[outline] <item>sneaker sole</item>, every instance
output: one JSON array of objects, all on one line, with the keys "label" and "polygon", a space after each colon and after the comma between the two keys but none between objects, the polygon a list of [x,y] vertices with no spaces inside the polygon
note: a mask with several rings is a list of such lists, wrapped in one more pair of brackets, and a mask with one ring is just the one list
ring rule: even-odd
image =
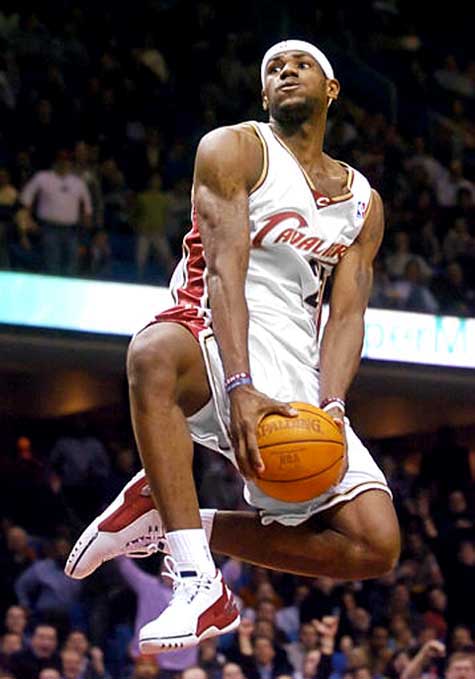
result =
[{"label": "sneaker sole", "polygon": [[144,474],[140,471],[124,488],[108,507],[84,530],[71,551],[64,568],[65,574],[74,579],[82,579],[89,576],[103,563],[110,559],[97,560],[93,562],[87,571],[83,571],[78,575],[76,571],[79,565],[99,535],[99,526],[111,517],[126,504],[127,500],[126,496],[130,493],[132,488],[136,485],[143,485],[144,481]]},{"label": "sneaker sole", "polygon": [[139,641],[139,647],[142,654],[150,654],[178,650],[195,646],[205,639],[223,635],[233,631],[240,625],[240,614],[237,618],[224,628],[219,628],[212,626],[203,631],[199,637],[193,634],[185,635],[182,637],[175,637],[168,639],[149,637]]}]

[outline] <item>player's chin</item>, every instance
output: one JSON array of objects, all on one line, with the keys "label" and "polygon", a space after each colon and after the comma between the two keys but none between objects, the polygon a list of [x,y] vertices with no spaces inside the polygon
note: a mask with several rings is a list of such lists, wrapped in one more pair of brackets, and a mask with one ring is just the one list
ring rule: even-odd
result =
[{"label": "player's chin", "polygon": [[308,100],[300,95],[296,94],[287,97],[283,100],[275,103],[275,106],[271,108],[271,112],[274,118],[282,123],[295,123],[300,124],[309,118],[312,112],[312,108]]}]

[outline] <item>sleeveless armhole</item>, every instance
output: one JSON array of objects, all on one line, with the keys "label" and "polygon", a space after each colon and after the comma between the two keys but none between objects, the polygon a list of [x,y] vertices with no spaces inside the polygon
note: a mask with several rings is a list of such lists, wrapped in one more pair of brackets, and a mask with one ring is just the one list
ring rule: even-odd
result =
[{"label": "sleeveless armhole", "polygon": [[263,184],[267,178],[269,163],[268,157],[269,155],[268,151],[267,144],[257,124],[251,121],[252,122],[245,123],[245,126],[250,127],[253,131],[259,140],[261,144],[263,152],[263,164],[261,173],[258,179],[251,189],[248,195],[250,195],[257,191]]},{"label": "sleeveless armhole", "polygon": [[368,205],[364,219],[360,229],[360,234],[363,229],[371,212],[373,206],[374,200],[374,192],[371,186],[370,187],[370,196]]}]

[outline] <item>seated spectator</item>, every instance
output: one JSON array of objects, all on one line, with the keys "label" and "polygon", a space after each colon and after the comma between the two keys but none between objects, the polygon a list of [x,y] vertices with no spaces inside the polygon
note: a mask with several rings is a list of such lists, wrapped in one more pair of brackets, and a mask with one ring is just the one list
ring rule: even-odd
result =
[{"label": "seated spectator", "polygon": [[55,668],[51,667],[46,667],[40,671],[38,675],[38,679],[62,679],[59,670]]},{"label": "seated spectator", "polygon": [[295,671],[302,672],[304,660],[308,652],[318,648],[319,644],[318,632],[316,627],[312,622],[301,624],[299,636],[299,641],[286,645],[285,649],[287,653],[289,660]]},{"label": "seated spectator", "polygon": [[423,616],[425,625],[435,628],[438,639],[445,639],[448,627],[446,618],[447,614],[447,596],[444,590],[439,587],[435,587],[427,593],[427,609]]},{"label": "seated spectator", "polygon": [[315,611],[318,611],[320,616],[331,615],[333,611],[339,604],[339,598],[335,581],[328,577],[319,577],[312,581],[309,593],[302,602],[300,608],[300,618],[302,623],[312,621],[315,617]]},{"label": "seated spectator", "polygon": [[410,657],[406,650],[399,650],[394,653],[390,659],[387,665],[386,669],[386,673],[389,679],[401,679],[402,676],[408,665],[410,661]]},{"label": "seated spectator", "polygon": [[181,675],[182,679],[209,679],[207,674],[205,670],[200,667],[196,666],[192,666],[187,668],[183,671]]},{"label": "seated spectator", "polygon": [[0,639],[0,669],[5,670],[11,670],[11,656],[16,653],[22,650],[22,636],[18,634],[10,632],[6,632]]},{"label": "seated spectator", "polygon": [[51,557],[36,561],[20,575],[15,584],[15,588],[20,604],[31,610],[36,615],[45,619],[49,617],[56,620],[61,624],[68,625],[72,606],[77,600],[82,586],[81,582],[67,577],[64,572],[64,564],[71,549],[71,543],[63,538],[57,538],[51,546]]},{"label": "seated spectator", "polygon": [[453,227],[449,230],[443,242],[443,253],[446,260],[450,262],[460,257],[475,257],[475,239],[469,231],[467,220],[461,216],[455,219]]},{"label": "seated spectator", "polygon": [[14,584],[17,579],[36,559],[36,553],[29,535],[22,527],[13,525],[6,528],[5,543],[6,541],[5,549],[0,552],[0,570],[2,574],[0,585],[1,602],[4,607],[17,601],[14,592]]},{"label": "seated spectator", "polygon": [[464,177],[464,169],[462,163],[457,160],[453,160],[450,164],[449,169],[438,181],[436,188],[437,192],[437,201],[441,207],[454,208],[457,204],[457,195],[461,188],[465,189],[471,193],[473,200],[475,197],[475,185]]},{"label": "seated spectator", "polygon": [[208,679],[221,679],[222,671],[225,661],[225,656],[217,651],[217,638],[213,638],[204,640],[199,644],[198,653],[198,666],[205,671]]},{"label": "seated spectator", "polygon": [[475,291],[470,289],[466,283],[464,271],[460,263],[456,261],[452,261],[446,267],[442,275],[438,277],[434,282],[434,289],[440,304],[440,312],[447,315],[462,316],[468,316],[473,314],[475,310]]},{"label": "seated spectator", "polygon": [[63,493],[72,509],[80,516],[89,516],[94,513],[102,502],[103,485],[109,473],[109,460],[103,445],[99,439],[94,436],[84,415],[78,413],[69,423],[67,434],[58,439],[50,453],[49,459],[51,467],[58,475],[61,481]]},{"label": "seated spectator", "polygon": [[405,268],[403,277],[399,280],[394,282],[391,287],[390,295],[393,307],[401,310],[422,312],[429,313],[436,313],[439,308],[438,302],[425,282],[422,272],[419,259],[414,258],[407,261]]},{"label": "seated spectator", "polygon": [[222,669],[222,679],[247,679],[243,673],[241,666],[236,663],[230,662],[226,662]]},{"label": "seated spectator", "polygon": [[429,279],[432,272],[426,261],[419,255],[417,255],[411,251],[409,234],[404,231],[397,231],[394,235],[394,249],[386,259],[386,269],[390,277],[394,279],[398,279],[403,277],[409,262],[414,260],[418,262],[420,270],[421,277],[425,280]]},{"label": "seated spectator", "polygon": [[446,679],[475,679],[475,661],[472,653],[455,652],[449,657],[445,674]]},{"label": "seated spectator", "polygon": [[[64,648],[61,653],[61,675],[62,679],[110,679],[105,669],[102,657],[99,662],[84,669],[83,658],[80,653],[72,648]],[[100,649],[96,649],[96,654]]]},{"label": "seated spectator", "polygon": [[55,627],[45,624],[38,624],[34,630],[29,647],[16,653],[11,656],[11,665],[13,673],[17,679],[31,679],[37,677],[40,671],[45,668],[53,668],[60,669],[60,659],[57,650],[58,643],[57,634]]},{"label": "seated spectator", "polygon": [[470,650],[472,653],[474,643],[471,630],[468,626],[464,625],[457,625],[453,628],[450,640],[450,648],[452,652]]},{"label": "seated spectator", "polygon": [[450,54],[445,57],[442,67],[436,70],[434,74],[434,77],[436,81],[443,89],[461,96],[472,96],[472,85],[470,81],[461,70],[457,62],[456,57],[452,54]]},{"label": "seated spectator", "polygon": [[[107,675],[104,664],[104,656],[102,650],[96,646],[91,646],[89,641],[85,633],[79,630],[72,630],[67,637],[63,649],[63,653],[71,650],[79,655],[81,671],[80,672],[81,679],[96,679]],[[73,659],[73,665],[75,664]]]},{"label": "seated spectator", "polygon": [[411,649],[415,644],[414,636],[406,615],[400,614],[392,614],[390,617],[390,621],[389,625],[391,634],[391,644],[394,649],[399,650],[404,650]]},{"label": "seated spectator", "polygon": [[21,606],[17,605],[9,606],[5,616],[4,627],[5,632],[19,635],[22,639],[22,644],[25,640],[25,633],[28,621],[27,611]]},{"label": "seated spectator", "polygon": [[157,661],[153,656],[148,655],[138,657],[135,661],[131,677],[131,679],[158,679],[160,671],[160,668]]},{"label": "seated spectator", "polygon": [[270,640],[264,637],[255,637],[253,644],[253,655],[242,656],[240,664],[243,666],[244,673],[248,679],[276,679],[280,674],[292,674],[292,667],[286,659],[277,660],[276,651]]},{"label": "seated spectator", "polygon": [[422,167],[424,170],[429,181],[431,188],[434,189],[439,181],[444,177],[446,172],[442,164],[431,154],[427,151],[426,142],[424,138],[420,136],[414,138],[413,143],[413,152],[406,163],[406,167],[411,170],[416,167]]},{"label": "seated spectator", "polygon": [[392,651],[389,646],[389,631],[384,625],[374,625],[371,629],[366,647],[368,653],[369,665],[371,670],[372,676],[380,676],[385,674],[386,667],[392,655]]},{"label": "seated spectator", "polygon": [[300,613],[299,608],[301,603],[309,593],[309,587],[305,582],[297,583],[297,585],[294,592],[293,599],[288,606],[285,606],[279,609],[276,614],[276,625],[286,636],[291,641],[296,641],[299,635],[300,621]]}]

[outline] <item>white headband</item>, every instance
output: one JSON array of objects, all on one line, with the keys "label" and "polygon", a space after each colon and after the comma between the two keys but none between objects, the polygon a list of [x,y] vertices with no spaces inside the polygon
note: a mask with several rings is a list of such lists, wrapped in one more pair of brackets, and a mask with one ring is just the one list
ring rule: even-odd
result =
[{"label": "white headband", "polygon": [[284,40],[274,45],[268,49],[263,58],[261,65],[261,81],[263,88],[265,83],[266,68],[269,61],[279,54],[290,51],[296,51],[303,52],[310,55],[320,66],[327,79],[334,79],[334,71],[329,61],[322,51],[312,44],[305,41],[297,40]]}]

